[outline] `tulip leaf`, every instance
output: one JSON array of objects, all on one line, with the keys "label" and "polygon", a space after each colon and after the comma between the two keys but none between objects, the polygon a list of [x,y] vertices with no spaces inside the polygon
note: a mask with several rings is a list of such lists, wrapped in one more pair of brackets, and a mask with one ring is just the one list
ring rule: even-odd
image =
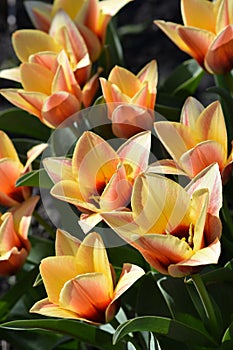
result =
[{"label": "tulip leaf", "polygon": [[29,320],[23,320],[7,322],[2,324],[0,328],[7,329],[15,331],[20,330],[45,330],[58,333],[60,334],[67,335],[91,345],[95,346],[99,349],[108,350],[121,350],[123,345],[122,343],[117,344],[113,346],[112,339],[112,335],[109,333],[98,328],[98,327],[77,321],[73,320],[63,319],[31,319]]},{"label": "tulip leaf", "polygon": [[199,65],[194,59],[190,59],[185,61],[175,69],[169,77],[165,80],[160,88],[161,90],[174,95],[181,95],[185,98],[194,93],[197,88],[204,73],[203,69]]},{"label": "tulip leaf", "polygon": [[38,169],[40,170],[35,170],[27,173],[23,175],[18,179],[16,183],[16,187],[23,186],[33,186],[37,187],[46,188],[50,189],[53,185],[53,184],[49,177],[44,169]]},{"label": "tulip leaf", "polygon": [[222,339],[222,343],[221,350],[231,350],[233,347],[233,321],[228,328],[226,330],[224,334]]},{"label": "tulip leaf", "polygon": [[183,342],[184,343],[192,341],[193,345],[207,346],[216,345],[215,341],[211,338],[208,334],[193,328],[193,327],[184,323],[169,318],[154,316],[145,316],[132,319],[120,325],[113,336],[113,343],[116,343],[126,335],[132,332],[136,332],[149,331],[159,335],[162,335],[171,339]]},{"label": "tulip leaf", "polygon": [[16,135],[22,135],[46,142],[50,136],[50,130],[48,127],[41,123],[39,119],[31,115],[25,111],[16,108],[12,108],[0,112],[0,129],[6,132]]}]

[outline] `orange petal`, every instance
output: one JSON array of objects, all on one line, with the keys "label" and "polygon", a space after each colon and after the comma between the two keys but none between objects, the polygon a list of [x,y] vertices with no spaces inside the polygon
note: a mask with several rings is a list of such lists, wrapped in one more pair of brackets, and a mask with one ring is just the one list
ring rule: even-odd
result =
[{"label": "orange petal", "polygon": [[204,61],[208,50],[211,43],[214,39],[215,37],[214,33],[200,29],[195,28],[191,27],[179,27],[177,30],[179,35],[181,38],[189,48],[191,52],[191,56],[196,59],[199,64],[203,67],[204,67]]},{"label": "orange petal", "polygon": [[75,256],[79,247],[81,243],[78,239],[67,232],[63,230],[59,229],[56,232],[56,239],[55,246],[56,256],[66,256],[68,255]]},{"label": "orange petal", "polygon": [[226,160],[226,156],[225,151],[222,146],[222,145],[214,141],[205,141],[200,143],[196,146],[182,155],[180,159],[180,165],[190,178],[192,178],[198,174],[202,170],[208,166],[213,163],[218,163],[220,170],[224,169],[224,165]]},{"label": "orange petal", "polygon": [[216,24],[216,32],[218,33],[222,31],[225,27],[233,23],[233,14],[232,16],[233,10],[233,4],[232,0],[227,0],[229,1],[216,1],[215,4],[217,13]]},{"label": "orange petal", "polygon": [[48,257],[42,260],[40,267],[40,271],[47,294],[49,299],[52,303],[59,304],[59,299],[61,290],[66,282],[74,278],[77,274],[75,259],[73,256],[58,256],[54,257]]},{"label": "orange petal", "polygon": [[101,53],[101,49],[102,49],[100,41],[97,35],[87,27],[85,26],[81,23],[77,22],[76,25],[85,42],[86,45],[89,53],[91,62],[95,62],[97,60]]},{"label": "orange petal", "polygon": [[[0,160],[0,200],[1,204],[7,206],[11,206],[19,204],[23,199],[21,190],[20,189],[16,189],[15,184],[19,177],[20,177],[23,167],[21,163],[17,161],[5,158],[4,158]],[[10,173],[10,178],[9,176]]]},{"label": "orange petal", "polygon": [[97,91],[99,87],[99,80],[98,80],[101,69],[99,69],[96,74],[95,74],[87,81],[82,90],[82,101],[84,105],[86,108],[90,106]]},{"label": "orange petal", "polygon": [[29,16],[34,26],[35,27],[45,32],[48,32],[50,26],[51,18],[51,14],[52,6],[49,4],[45,3],[41,1],[26,1],[24,5]]},{"label": "orange petal", "polygon": [[138,79],[143,83],[144,82],[148,82],[148,89],[150,93],[156,94],[157,90],[158,74],[157,68],[157,64],[156,60],[151,60],[146,66],[141,69],[137,75]]},{"label": "orange petal", "polygon": [[80,275],[65,284],[63,289],[61,291],[59,303],[63,308],[67,309],[76,313],[81,317],[88,320],[95,322],[101,323],[105,323],[105,311],[108,305],[111,301],[111,298],[109,294],[109,289],[108,282],[106,278],[103,274],[99,273],[87,273],[84,275]]},{"label": "orange petal", "polygon": [[218,35],[215,39],[211,44],[206,55],[205,62],[205,66],[210,73],[215,74],[223,74],[229,72],[233,67],[233,60],[232,56],[233,44],[233,25],[229,25],[221,32]]},{"label": "orange petal", "polygon": [[182,18],[185,26],[190,26],[195,27],[213,32],[214,34],[215,32],[215,17],[214,8],[215,4],[211,2],[207,1],[199,0],[182,0],[181,2],[181,6]]},{"label": "orange petal", "polygon": [[79,315],[71,311],[65,309],[57,305],[50,302],[48,298],[44,299],[43,299],[35,303],[31,309],[30,308],[30,313],[37,313],[45,316],[52,317],[67,318],[76,319],[80,319]]},{"label": "orange petal", "polygon": [[15,229],[14,224],[13,217],[12,213],[8,212],[6,212],[1,218],[2,224],[1,222],[0,229],[0,245],[1,257],[4,255],[2,254],[9,251],[13,248],[16,247],[20,249],[21,247],[22,249],[22,244],[18,235]]},{"label": "orange petal", "polygon": [[0,275],[3,276],[8,276],[17,273],[24,263],[28,255],[28,251],[27,250],[23,248],[19,250],[15,247],[6,253],[1,255],[0,258]]},{"label": "orange petal", "polygon": [[204,107],[198,100],[193,97],[188,97],[186,100],[182,109],[180,122],[185,125],[195,130],[197,120],[202,111],[203,111]]},{"label": "orange petal", "polygon": [[111,70],[108,79],[111,83],[116,85],[123,94],[128,95],[131,99],[141,88],[141,83],[139,79],[132,73],[128,70],[122,67],[116,66]]},{"label": "orange petal", "polygon": [[39,30],[31,29],[24,29],[22,30],[18,30],[13,33],[12,38],[12,42],[14,50],[16,54],[20,61],[24,62],[28,61],[30,55],[43,51],[50,51],[59,52],[62,47],[55,41],[53,37]]},{"label": "orange petal", "polygon": [[197,273],[200,269],[202,267],[206,265],[212,264],[216,264],[218,261],[220,254],[220,249],[221,249],[219,240],[217,238],[215,242],[214,242],[209,246],[198,251],[185,261],[178,263],[174,265],[172,263],[168,268],[168,273],[174,277],[182,277],[186,275],[189,275],[193,273]]},{"label": "orange petal", "polygon": [[222,182],[220,173],[218,165],[215,163],[207,167],[202,171],[198,173],[198,174],[188,185],[185,189],[189,193],[190,197],[195,191],[200,189],[207,188],[210,196],[209,200],[208,209],[208,213],[213,215],[218,216],[221,208],[223,199],[222,196]]},{"label": "orange petal", "polygon": [[50,127],[54,128],[59,126],[63,122],[73,114],[80,110],[80,106],[81,104],[79,100],[73,95],[65,91],[61,91],[55,93],[47,98],[44,102],[41,112],[43,122]]}]

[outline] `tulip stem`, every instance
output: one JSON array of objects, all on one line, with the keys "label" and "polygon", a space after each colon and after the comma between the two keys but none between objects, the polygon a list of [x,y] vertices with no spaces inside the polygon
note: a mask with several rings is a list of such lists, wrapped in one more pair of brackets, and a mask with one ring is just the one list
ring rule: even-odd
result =
[{"label": "tulip stem", "polygon": [[209,295],[204,283],[200,275],[199,274],[196,274],[192,275],[192,280],[195,287],[197,291],[203,307],[206,316],[206,320],[208,328],[212,330],[212,334],[216,336],[219,332],[218,322],[217,319],[212,302]]},{"label": "tulip stem", "polygon": [[46,231],[47,232],[48,232],[51,238],[55,239],[56,234],[55,233],[51,226],[45,221],[37,211],[34,211],[33,214],[34,217],[37,221]]}]

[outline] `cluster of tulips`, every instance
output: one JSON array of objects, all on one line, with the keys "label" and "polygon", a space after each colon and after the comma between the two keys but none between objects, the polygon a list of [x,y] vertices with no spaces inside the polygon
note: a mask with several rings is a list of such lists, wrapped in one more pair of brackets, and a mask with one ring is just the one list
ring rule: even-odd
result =
[{"label": "cluster of tulips", "polygon": [[[13,140],[11,126],[0,130],[0,202],[3,212],[0,219],[0,275],[10,279],[15,275],[14,286],[3,297],[0,309],[2,338],[15,344],[10,331],[17,329],[36,328],[55,331],[57,337],[42,344],[50,349],[82,349],[91,344],[98,349],[153,349],[171,349],[164,339],[173,339],[178,349],[216,349],[224,350],[227,342],[233,347],[231,316],[220,315],[204,282],[232,283],[233,226],[231,204],[233,151],[230,144],[231,139],[233,79],[233,0],[181,0],[181,9],[184,25],[159,20],[153,21],[179,48],[191,56],[200,74],[213,75],[216,82],[213,92],[221,96],[205,106],[188,91],[198,86],[196,71],[187,83],[185,75],[176,99],[180,104],[170,119],[171,107],[158,103],[158,112],[165,111],[162,116],[157,113],[157,101],[160,97],[156,59],[149,62],[136,74],[119,65],[109,67],[104,66],[110,20],[129,0],[56,0],[51,4],[40,1],[25,1],[25,7],[35,29],[17,29],[12,36],[12,44],[20,65],[16,67],[0,70],[0,78],[12,80],[17,87],[1,89],[0,94],[16,107],[11,112],[18,124],[24,116],[29,123],[23,130],[29,146],[26,154],[17,150],[21,140]],[[50,196],[60,203],[66,203],[76,218],[77,235],[68,233],[65,226],[54,229],[35,209],[41,210],[40,190],[43,186],[49,188]],[[136,294],[149,275],[167,303],[169,313],[148,314],[140,313],[127,297],[131,292]],[[190,301],[195,312],[187,311],[186,318],[175,315],[172,299],[178,291],[174,287],[172,296],[161,287],[162,280],[177,281],[182,279],[189,285]],[[39,290],[27,310],[28,321],[11,312],[19,300],[11,296],[27,278],[31,284],[29,288]],[[57,142],[62,145],[68,141],[69,134],[64,131],[68,125],[79,134],[65,154],[55,154],[53,136],[58,130],[62,134]],[[107,235],[119,237],[119,244],[127,249],[113,263],[107,254],[120,247],[110,247]],[[31,128],[37,127],[37,136],[45,132],[49,139],[39,137],[30,144]],[[124,313],[125,319],[115,327],[114,318],[120,311]],[[87,127],[84,110],[98,128]],[[107,123],[103,125],[98,120],[100,111],[105,111]],[[187,336],[193,337],[194,332],[198,343],[186,345]],[[9,114],[4,110],[0,116],[0,129]],[[36,220],[44,227],[42,237],[38,237]],[[30,350],[30,341],[25,345],[18,340],[21,349]],[[107,324],[112,327],[111,332],[100,327]],[[107,341],[113,332],[115,345]],[[131,334],[136,331],[144,335],[140,338]],[[8,311],[1,311],[2,304],[8,305]],[[27,291],[23,289],[20,298],[26,297]],[[64,323],[54,323],[57,318],[63,319]],[[46,317],[39,320],[37,313]],[[17,125],[12,130],[17,135]],[[228,312],[233,313],[231,303]],[[224,319],[218,325],[218,317]],[[176,328],[172,333],[171,324]],[[85,128],[81,127],[84,118]]]}]

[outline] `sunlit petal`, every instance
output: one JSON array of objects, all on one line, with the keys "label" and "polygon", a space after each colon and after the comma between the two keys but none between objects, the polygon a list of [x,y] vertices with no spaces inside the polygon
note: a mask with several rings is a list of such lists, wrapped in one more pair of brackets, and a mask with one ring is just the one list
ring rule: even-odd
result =
[{"label": "sunlit petal", "polygon": [[59,229],[56,232],[56,239],[55,246],[56,256],[64,256],[66,255],[75,256],[79,247],[81,243],[81,241],[67,232],[63,230]]}]

